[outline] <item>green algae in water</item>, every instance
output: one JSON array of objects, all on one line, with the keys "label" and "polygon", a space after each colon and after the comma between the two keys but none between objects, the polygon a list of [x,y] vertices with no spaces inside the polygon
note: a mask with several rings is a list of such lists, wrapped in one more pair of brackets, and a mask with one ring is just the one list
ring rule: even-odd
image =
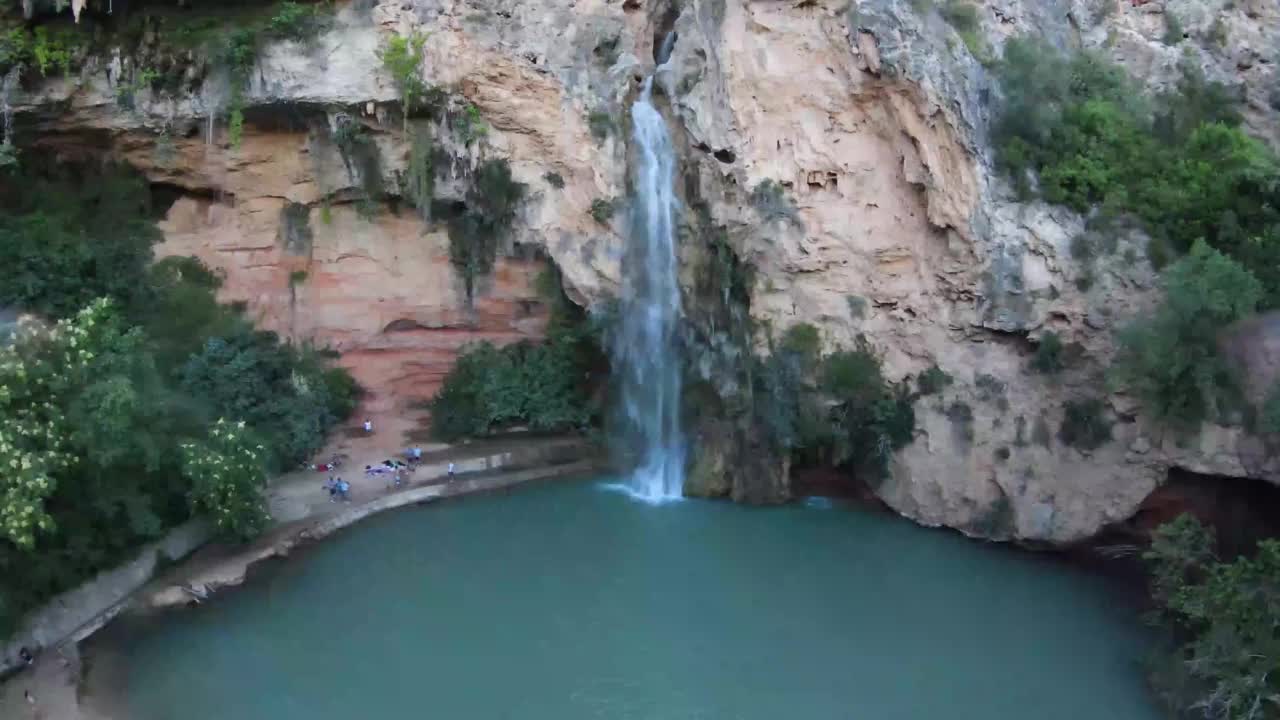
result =
[{"label": "green algae in water", "polygon": [[248,586],[195,610],[165,616],[116,648],[131,659],[124,698],[135,720],[315,720],[360,718],[685,719],[1052,720],[1155,720],[1138,663],[1147,646],[1135,614],[1118,602],[1105,581],[1064,566],[880,515],[800,506],[764,510],[695,501],[651,507],[586,482],[462,500],[376,518],[252,579]]}]

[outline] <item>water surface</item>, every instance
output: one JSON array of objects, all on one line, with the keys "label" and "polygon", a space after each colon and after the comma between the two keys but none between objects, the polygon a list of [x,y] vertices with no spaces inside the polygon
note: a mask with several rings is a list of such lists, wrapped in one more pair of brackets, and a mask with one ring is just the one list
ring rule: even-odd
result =
[{"label": "water surface", "polygon": [[123,689],[131,720],[301,720],[405,718],[571,720],[804,720],[865,718],[869,720],[1154,720],[1138,665],[1145,641],[1134,615],[1101,580],[1057,564],[876,514],[801,505],[768,510],[692,501],[653,507],[586,482],[455,501],[378,517],[298,556],[205,606],[154,620],[116,649],[130,658]]}]

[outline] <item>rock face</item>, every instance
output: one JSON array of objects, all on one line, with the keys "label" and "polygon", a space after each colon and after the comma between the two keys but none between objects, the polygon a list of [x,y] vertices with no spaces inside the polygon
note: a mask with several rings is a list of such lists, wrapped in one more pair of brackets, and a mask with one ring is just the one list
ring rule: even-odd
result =
[{"label": "rock face", "polygon": [[[1084,221],[1065,209],[1017,201],[994,169],[987,133],[998,88],[987,69],[930,3],[889,0],[774,2],[691,0],[685,3],[585,0],[381,0],[341,5],[334,28],[312,44],[279,43],[265,50],[253,74],[243,143],[230,148],[223,127],[207,119],[220,98],[218,78],[205,79],[202,92],[171,99],[142,94],[127,112],[115,100],[132,59],[120,56],[87,69],[76,82],[49,83],[9,103],[38,127],[39,142],[63,152],[108,146],[179,196],[163,221],[166,253],[198,255],[226,273],[225,297],[245,301],[264,324],[290,336],[335,346],[372,393],[372,407],[394,412],[432,394],[462,344],[480,338],[503,342],[540,335],[546,313],[532,283],[542,266],[531,247],[558,263],[572,299],[589,306],[617,294],[625,211],[606,227],[589,215],[595,199],[626,200],[628,100],[654,65],[654,45],[674,31],[671,59],[657,73],[670,123],[683,147],[681,193],[720,229],[737,255],[756,268],[749,301],[753,319],[778,331],[801,321],[817,326],[828,348],[869,337],[895,381],[936,365],[956,379],[944,392],[918,402],[916,440],[898,453],[878,494],[896,510],[920,522],[999,539],[1070,543],[1129,516],[1173,468],[1223,476],[1250,476],[1249,441],[1238,429],[1208,427],[1182,446],[1143,419],[1130,397],[1105,392],[1102,376],[1116,326],[1151,307],[1156,280],[1139,238],[1122,238],[1114,256],[1084,268],[1069,253]],[[1112,56],[1155,91],[1172,86],[1184,56],[1243,93],[1249,129],[1278,144],[1280,6],[1274,1],[1000,0],[979,5],[981,53],[997,55],[1005,38],[1032,32],[1063,48],[1091,47]],[[330,139],[340,121],[364,124],[378,145],[384,185],[394,188],[410,154],[410,139],[396,119],[394,89],[376,54],[386,36],[415,29],[429,33],[424,78],[453,92],[452,109],[474,108],[487,128],[482,137],[458,140],[464,112],[447,112],[434,129],[449,161],[436,167],[438,199],[461,202],[466,177],[485,157],[509,158],[515,177],[529,187],[510,244],[471,302],[450,265],[443,226],[408,209],[359,214],[360,172],[351,172]],[[782,499],[790,492],[786,467],[749,468],[750,440],[712,432],[694,440],[695,490],[760,502]],[[1103,394],[1115,422],[1112,442],[1086,454],[1056,440],[1066,400]],[[1053,378],[1028,371],[1035,344],[1048,329],[1083,348],[1083,361]],[[1167,45],[1172,16],[1186,39]],[[699,250],[687,237],[682,252],[689,261]]]}]

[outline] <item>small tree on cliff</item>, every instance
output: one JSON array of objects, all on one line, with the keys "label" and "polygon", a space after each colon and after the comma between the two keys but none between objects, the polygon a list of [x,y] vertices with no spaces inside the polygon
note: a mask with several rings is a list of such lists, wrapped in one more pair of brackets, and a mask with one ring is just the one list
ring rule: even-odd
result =
[{"label": "small tree on cliff", "polygon": [[1233,385],[1230,374],[1217,352],[1217,336],[1222,329],[1254,312],[1262,295],[1261,285],[1247,268],[1198,240],[1189,253],[1165,272],[1165,296],[1163,304],[1148,318],[1136,321],[1119,334],[1120,349],[1113,370],[1115,378],[1135,391],[1148,414],[1179,427],[1190,428],[1219,412]]}]

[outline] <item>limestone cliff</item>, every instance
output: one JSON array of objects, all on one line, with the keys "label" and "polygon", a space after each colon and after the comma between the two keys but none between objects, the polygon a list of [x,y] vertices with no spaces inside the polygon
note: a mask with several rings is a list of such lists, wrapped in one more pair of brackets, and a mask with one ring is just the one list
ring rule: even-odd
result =
[{"label": "limestone cliff", "polygon": [[[682,194],[755,270],[749,305],[756,320],[775,329],[811,322],[831,348],[867,335],[895,380],[937,365],[957,380],[942,393],[919,401],[916,439],[897,455],[878,495],[918,522],[951,526],[980,536],[1065,543],[1130,516],[1173,467],[1236,478],[1251,474],[1248,441],[1235,429],[1209,427],[1181,447],[1146,422],[1124,394],[1110,395],[1115,441],[1087,454],[1055,441],[1064,400],[1099,389],[1115,325],[1151,306],[1155,277],[1136,238],[1122,240],[1118,253],[1136,259],[1081,268],[1068,251],[1084,220],[1061,208],[1018,202],[994,169],[987,134],[997,86],[980,59],[1016,33],[1037,33],[1059,47],[1098,47],[1155,89],[1169,87],[1186,52],[1214,78],[1242,89],[1251,131],[1279,143],[1276,54],[1280,47],[1280,6],[1273,0],[997,0],[980,5],[980,45],[971,49],[930,2],[899,0],[690,0],[674,3],[633,0],[367,0],[340,5],[333,26],[312,43],[280,42],[265,49],[250,75],[243,141],[233,148],[225,128],[226,79],[213,72],[193,76],[190,91],[166,94],[143,89],[120,102],[155,37],[130,50],[92,57],[74,77],[10,93],[7,102],[38,143],[61,153],[112,150],[176,197],[163,222],[165,253],[198,255],[226,273],[225,298],[245,301],[266,326],[294,337],[333,345],[372,393],[371,408],[397,412],[432,393],[461,345],[480,337],[502,341],[539,336],[546,316],[532,280],[543,265],[535,248],[559,264],[572,299],[590,306],[616,293],[625,211],[604,224],[591,216],[593,200],[624,202],[627,194],[627,102],[654,65],[654,44],[674,30],[673,54],[658,77],[682,154]],[[433,132],[444,151],[435,167],[437,199],[461,203],[467,176],[486,157],[508,158],[515,177],[529,187],[510,245],[470,300],[450,264],[443,227],[410,210],[358,212],[368,168],[353,168],[331,138],[342,123],[359,123],[378,147],[380,182],[394,189],[412,151],[399,118],[397,94],[376,53],[388,35],[428,32],[423,77],[452,94]],[[1026,370],[1035,340],[1048,329],[1083,347],[1087,361],[1050,380]],[[775,500],[787,494],[786,468],[744,471],[711,491]],[[786,208],[762,208],[751,193],[769,180]],[[1175,47],[1160,41],[1174,12],[1188,39]],[[702,250],[693,231],[681,250],[689,268]],[[946,411],[959,402],[973,408],[968,420]],[[484,133],[459,132],[479,115]],[[1088,271],[1095,281],[1083,292],[1074,281]]]}]

